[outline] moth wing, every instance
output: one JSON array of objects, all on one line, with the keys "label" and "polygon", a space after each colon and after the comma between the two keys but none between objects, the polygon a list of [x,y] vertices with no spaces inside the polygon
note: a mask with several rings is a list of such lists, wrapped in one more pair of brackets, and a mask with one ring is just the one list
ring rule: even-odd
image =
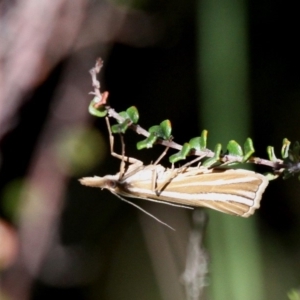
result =
[{"label": "moth wing", "polygon": [[197,174],[194,169],[190,173],[180,174],[174,178],[164,186],[163,190],[158,195],[151,189],[150,182],[140,181],[132,182],[129,188],[130,192],[140,196],[139,198],[156,200],[191,206],[205,207],[220,211],[224,213],[246,217],[252,215],[255,210],[259,208],[262,195],[268,185],[268,181],[265,176],[251,171],[238,169],[238,170],[231,169],[223,170],[214,169],[207,173],[203,173]]}]

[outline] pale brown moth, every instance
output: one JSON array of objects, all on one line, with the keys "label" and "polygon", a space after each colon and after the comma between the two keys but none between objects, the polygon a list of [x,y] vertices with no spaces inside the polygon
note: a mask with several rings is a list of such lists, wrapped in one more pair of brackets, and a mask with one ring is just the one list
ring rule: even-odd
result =
[{"label": "pale brown moth", "polygon": [[[207,207],[228,214],[244,217],[248,217],[254,213],[260,206],[262,195],[268,184],[268,179],[264,176],[255,172],[242,169],[219,169],[202,167],[199,163],[196,167],[191,165],[200,158],[179,168],[166,168],[158,163],[163,155],[153,164],[145,166],[140,160],[124,156],[124,143],[122,138],[122,155],[116,154],[113,150],[113,136],[107,119],[108,128],[110,137],[111,154],[121,160],[120,172],[114,175],[87,177],[80,179],[81,184],[92,187],[98,187],[102,189],[107,189],[124,201],[129,202],[122,197],[136,198],[178,206]],[[129,203],[135,206],[135,203]]]}]

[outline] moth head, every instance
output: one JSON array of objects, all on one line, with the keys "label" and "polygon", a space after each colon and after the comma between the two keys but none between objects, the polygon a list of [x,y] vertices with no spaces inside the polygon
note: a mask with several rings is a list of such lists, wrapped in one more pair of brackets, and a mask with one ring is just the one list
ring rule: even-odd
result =
[{"label": "moth head", "polygon": [[107,175],[103,177],[93,176],[95,177],[86,177],[79,179],[80,183],[83,185],[91,187],[97,187],[103,189],[103,188],[111,190],[113,190],[115,189],[117,185],[118,179],[115,175]]}]

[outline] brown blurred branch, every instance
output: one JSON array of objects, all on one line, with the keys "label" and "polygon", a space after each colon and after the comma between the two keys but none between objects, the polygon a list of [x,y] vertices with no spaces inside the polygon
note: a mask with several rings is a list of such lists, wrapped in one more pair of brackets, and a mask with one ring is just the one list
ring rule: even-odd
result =
[{"label": "brown blurred branch", "polygon": [[0,75],[0,139],[14,123],[16,112],[24,100],[27,93],[43,80],[49,71],[67,52],[77,35],[83,18],[85,13],[86,0],[78,0],[74,1],[66,0],[59,0],[55,1],[49,0],[42,1],[36,0],[29,0],[12,3],[5,15],[0,20],[1,35],[0,38],[0,60],[1,64]]},{"label": "brown blurred branch", "polygon": [[[139,11],[131,11],[101,2],[91,9],[87,11],[87,0],[62,0],[54,1],[48,0],[41,2],[37,0],[26,0],[12,3],[0,19],[0,113],[0,138],[14,125],[16,113],[28,93],[35,87],[43,81],[54,65],[70,52],[72,46],[76,43],[74,50],[89,46],[98,42],[110,42],[117,41],[137,45],[153,44],[159,39],[163,31],[161,22],[156,18]],[[155,30],[158,26],[161,30]]]},{"label": "brown blurred branch", "polygon": [[[50,113],[47,119],[36,150],[32,157],[32,161],[26,181],[26,186],[22,194],[20,213],[18,224],[18,232],[20,243],[20,252],[15,265],[2,276],[2,286],[12,300],[25,300],[30,298],[33,280],[38,276],[52,243],[57,237],[58,224],[67,187],[68,178],[59,165],[55,151],[57,140],[57,135],[65,130],[86,124],[88,120],[86,97],[89,87],[89,78],[86,73],[91,63],[88,58],[93,60],[98,54],[99,48],[94,46],[89,49],[83,48],[98,42],[111,42],[120,38],[137,43],[143,38],[143,44],[147,39],[147,33],[151,38],[151,17],[144,26],[142,21],[146,14],[134,12],[135,19],[127,21],[131,14],[125,9],[120,9],[100,1],[88,9],[86,0],[60,0],[54,1],[25,0],[11,2],[0,15],[0,139],[15,125],[18,111],[32,90],[44,81],[51,69],[62,59],[67,55],[71,56],[52,104]],[[102,49],[101,55],[105,57],[105,52],[109,50],[106,44]],[[135,22],[141,24],[138,28],[134,26]],[[127,32],[120,33],[125,28]],[[130,40],[133,34],[135,39]]]}]

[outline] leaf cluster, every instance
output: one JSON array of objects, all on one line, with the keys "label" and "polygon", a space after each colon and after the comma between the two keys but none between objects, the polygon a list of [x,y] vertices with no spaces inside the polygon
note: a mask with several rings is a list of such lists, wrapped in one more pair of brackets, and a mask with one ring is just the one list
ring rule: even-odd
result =
[{"label": "leaf cluster", "polygon": [[89,112],[93,115],[99,117],[108,117],[116,119],[117,123],[110,128],[113,133],[124,134],[128,129],[132,129],[137,133],[147,137],[136,144],[138,150],[151,148],[156,144],[161,144],[167,147],[167,151],[170,147],[179,151],[169,157],[169,161],[173,164],[179,161],[184,160],[189,156],[196,156],[195,161],[201,161],[201,165],[207,167],[212,167],[228,165],[233,165],[239,163],[252,163],[271,167],[272,171],[266,174],[269,180],[275,179],[283,173],[284,180],[300,172],[300,144],[296,141],[292,148],[290,141],[285,138],[282,143],[281,154],[282,159],[277,159],[273,146],[267,146],[268,160],[253,156],[255,151],[252,139],[247,137],[243,147],[233,140],[229,141],[226,147],[226,151],[222,152],[222,145],[218,143],[215,147],[213,151],[207,148],[207,140],[208,130],[203,130],[200,136],[193,138],[181,145],[174,142],[172,134],[172,126],[170,120],[164,120],[158,125],[151,126],[147,131],[138,124],[139,118],[139,112],[135,106],[131,106],[125,111],[117,112],[107,104],[108,92],[100,93],[100,83],[97,79],[97,75],[100,71],[103,64],[102,60],[98,59],[94,68],[90,71],[92,78],[94,90],[91,94],[95,95],[89,106]]}]

